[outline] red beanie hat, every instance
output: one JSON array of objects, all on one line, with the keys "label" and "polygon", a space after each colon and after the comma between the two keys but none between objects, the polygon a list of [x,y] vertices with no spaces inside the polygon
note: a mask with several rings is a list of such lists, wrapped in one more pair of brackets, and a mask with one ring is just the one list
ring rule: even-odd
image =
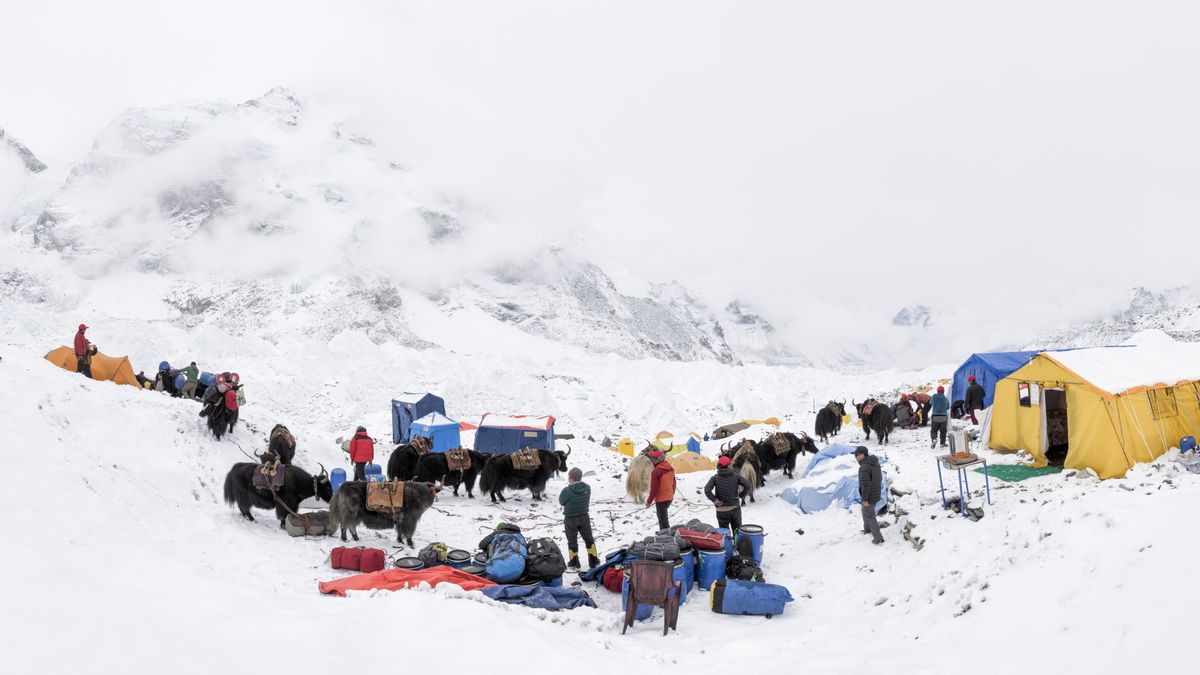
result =
[{"label": "red beanie hat", "polygon": [[940,393],[944,393],[945,389],[944,386],[939,385],[937,388],[937,392]]},{"label": "red beanie hat", "polygon": [[718,467],[728,467],[731,463],[731,459],[727,456],[721,456],[717,462]]}]

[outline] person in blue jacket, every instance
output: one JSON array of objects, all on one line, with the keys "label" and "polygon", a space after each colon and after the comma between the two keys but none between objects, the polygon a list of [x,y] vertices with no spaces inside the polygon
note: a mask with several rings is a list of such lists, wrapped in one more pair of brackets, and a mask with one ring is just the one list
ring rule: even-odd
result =
[{"label": "person in blue jacket", "polygon": [[930,400],[931,449],[936,448],[940,434],[940,445],[946,448],[950,402],[944,392],[944,386],[937,386],[937,393],[932,396]]}]

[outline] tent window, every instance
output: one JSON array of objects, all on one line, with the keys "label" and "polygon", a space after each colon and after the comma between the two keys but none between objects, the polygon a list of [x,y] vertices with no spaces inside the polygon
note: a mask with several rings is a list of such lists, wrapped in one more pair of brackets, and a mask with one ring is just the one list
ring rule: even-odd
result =
[{"label": "tent window", "polygon": [[1176,400],[1172,389],[1162,389],[1160,390],[1148,390],[1147,394],[1150,402],[1153,419],[1158,420],[1177,416],[1178,413]]},{"label": "tent window", "polygon": [[1018,385],[1018,393],[1019,403],[1021,407],[1028,407],[1040,405],[1040,390],[1037,384],[1026,382],[1020,382]]}]

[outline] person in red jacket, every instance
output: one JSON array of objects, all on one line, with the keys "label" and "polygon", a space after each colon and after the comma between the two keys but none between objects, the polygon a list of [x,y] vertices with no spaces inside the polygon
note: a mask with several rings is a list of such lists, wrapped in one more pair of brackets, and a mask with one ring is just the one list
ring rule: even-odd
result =
[{"label": "person in red jacket", "polygon": [[224,405],[226,412],[226,418],[228,422],[230,432],[232,432],[235,424],[238,420],[238,404],[236,386],[229,385],[224,393]]},{"label": "person in red jacket", "polygon": [[350,458],[355,467],[353,480],[365,480],[365,465],[373,461],[374,443],[363,426],[358,426],[355,434],[350,441],[349,450]]},{"label": "person in red jacket", "polygon": [[90,366],[89,350],[91,346],[85,335],[88,326],[80,323],[74,338],[74,352],[77,359],[77,373],[83,373],[87,378],[92,378]]},{"label": "person in red jacket", "polygon": [[669,529],[668,510],[675,494],[676,484],[674,469],[661,450],[655,450],[647,454],[654,465],[651,477],[647,507],[654,503],[656,509],[657,517],[660,530]]}]

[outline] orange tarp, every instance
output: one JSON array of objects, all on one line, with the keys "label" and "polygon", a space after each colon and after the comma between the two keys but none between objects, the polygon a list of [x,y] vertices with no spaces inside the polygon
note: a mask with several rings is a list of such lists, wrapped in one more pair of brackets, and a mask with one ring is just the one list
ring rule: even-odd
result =
[{"label": "orange tarp", "polygon": [[348,591],[357,590],[365,591],[374,590],[402,590],[417,586],[423,581],[434,587],[441,582],[449,583],[465,590],[477,590],[494,585],[493,582],[448,566],[439,566],[434,568],[415,571],[392,569],[357,575],[331,581],[319,583],[320,592],[345,597]]}]

